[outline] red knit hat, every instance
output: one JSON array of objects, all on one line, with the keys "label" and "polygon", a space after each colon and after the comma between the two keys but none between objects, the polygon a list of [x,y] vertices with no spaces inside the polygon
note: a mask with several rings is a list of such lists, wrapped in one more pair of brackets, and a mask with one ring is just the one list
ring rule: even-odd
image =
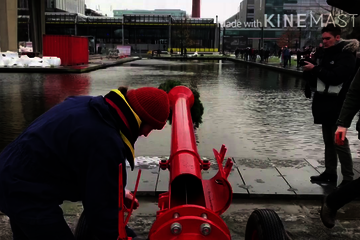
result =
[{"label": "red knit hat", "polygon": [[130,105],[143,122],[148,124],[153,127],[153,129],[161,130],[165,125],[170,113],[170,105],[168,95],[165,91],[154,87],[144,87],[128,91],[126,96]]}]

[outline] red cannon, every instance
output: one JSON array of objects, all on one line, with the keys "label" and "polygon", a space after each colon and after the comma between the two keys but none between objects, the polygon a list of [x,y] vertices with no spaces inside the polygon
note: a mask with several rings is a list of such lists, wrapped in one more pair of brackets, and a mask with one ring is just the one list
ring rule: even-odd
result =
[{"label": "red cannon", "polygon": [[[190,111],[194,101],[193,93],[188,87],[178,86],[169,91],[169,96],[172,112],[172,133],[171,152],[169,160],[162,160],[159,167],[163,170],[169,170],[169,191],[159,196],[157,217],[150,230],[148,240],[231,240],[231,235],[227,226],[220,216],[228,209],[232,201],[232,188],[227,179],[233,166],[232,158],[228,158],[224,167],[223,163],[226,151],[226,147],[222,145],[220,153],[213,149],[219,170],[215,176],[209,180],[202,179],[201,170],[206,170],[210,168],[210,161],[202,160],[198,154]],[[251,214],[246,229],[245,240],[284,240],[288,239],[280,218],[273,210],[256,210]],[[124,229],[129,220],[132,210],[133,202],[130,209],[126,209],[123,202],[122,167],[120,164],[119,173],[119,240],[131,240],[126,234]],[[136,194],[141,172],[140,169],[135,187],[134,196]],[[77,236],[83,236],[87,234],[77,234],[76,240],[88,240]],[[85,216],[81,215],[78,225],[83,224]],[[126,221],[124,218],[127,211]]]},{"label": "red cannon", "polygon": [[231,240],[230,233],[226,225],[219,215],[226,211],[230,205],[232,200],[232,189],[230,184],[227,179],[230,173],[233,163],[230,157],[227,161],[225,167],[223,167],[223,162],[226,151],[224,144],[219,154],[214,148],[215,158],[219,166],[219,171],[211,180],[202,180],[201,170],[207,170],[210,166],[210,162],[201,159],[197,151],[193,125],[190,113],[190,109],[194,102],[194,97],[192,91],[188,88],[181,86],[173,88],[170,92],[169,96],[172,112],[172,133],[171,152],[169,160],[160,162],[160,167],[163,171],[169,169],[170,178],[169,185],[169,191],[160,195],[158,205],[160,209],[157,213],[157,218],[152,227],[149,234],[149,240],[162,239],[181,239],[194,240],[201,239],[205,236],[209,239],[216,239]]}]

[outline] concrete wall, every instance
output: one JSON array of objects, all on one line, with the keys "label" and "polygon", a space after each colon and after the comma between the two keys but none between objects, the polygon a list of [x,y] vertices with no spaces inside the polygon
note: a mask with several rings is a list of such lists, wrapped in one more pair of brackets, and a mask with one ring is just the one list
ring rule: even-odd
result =
[{"label": "concrete wall", "polygon": [[243,0],[240,4],[240,10],[239,19],[241,23],[246,22],[247,10],[248,7],[247,0]]},{"label": "concrete wall", "polygon": [[17,25],[18,19],[18,13],[17,15],[18,7],[18,1],[12,0],[0,0],[0,50],[1,52],[12,51],[18,52],[18,42],[17,38],[18,30],[18,23]]},{"label": "concrete wall", "polygon": [[78,13],[85,14],[85,7],[84,9],[85,4],[85,0],[56,0],[55,3],[55,7],[62,10],[72,13]]}]

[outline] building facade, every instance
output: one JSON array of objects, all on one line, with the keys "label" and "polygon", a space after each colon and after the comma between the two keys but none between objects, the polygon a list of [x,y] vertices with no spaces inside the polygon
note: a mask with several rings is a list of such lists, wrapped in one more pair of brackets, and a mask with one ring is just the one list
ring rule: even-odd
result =
[{"label": "building facade", "polygon": [[47,1],[47,5],[49,8],[56,9],[71,13],[76,13],[85,14],[85,0],[45,0]]},{"label": "building facade", "polygon": [[[277,51],[279,43],[279,39],[286,37],[288,38],[288,45],[292,48],[300,48],[305,45],[317,45],[321,40],[320,28],[322,23],[310,25],[312,15],[317,21],[320,14],[324,14],[323,23],[327,21],[326,14],[330,13],[331,9],[325,0],[244,0],[240,2],[238,12],[233,16],[226,20],[225,24],[237,21],[241,23],[241,27],[238,26],[225,29],[224,34],[232,36],[243,36],[247,37],[248,47],[258,48],[263,47],[270,50]],[[303,14],[307,16],[300,16],[303,20],[301,29],[298,25],[297,18],[298,14]],[[272,16],[270,21],[273,25],[266,21]],[[290,18],[292,13],[293,19]]]},{"label": "building facade", "polygon": [[[93,39],[91,46],[90,53],[98,52],[99,47],[104,50],[115,48],[120,45],[132,46],[133,52],[144,53],[153,50],[159,50],[166,51],[172,48],[174,52],[178,52],[182,48],[187,48],[189,52],[217,52],[219,45],[219,28],[217,23],[212,19],[175,18],[168,15],[122,15],[122,17],[110,17],[88,16],[70,13],[54,12],[46,12],[45,15],[46,26],[45,33],[52,35],[69,35],[86,36]],[[27,31],[29,24],[29,20],[28,16],[19,16],[18,23],[18,31],[19,41],[26,41],[30,38]]]},{"label": "building facade", "polygon": [[[76,13],[85,14],[85,0],[46,0],[46,9],[49,11],[59,11],[63,12]],[[29,9],[29,7],[28,0],[18,0],[18,9],[21,10],[25,11]]]},{"label": "building facade", "polygon": [[186,15],[186,11],[178,9],[157,9],[153,10],[115,10],[113,11],[114,17],[121,17],[124,15],[168,15],[166,16],[170,15],[173,17],[185,17]]}]

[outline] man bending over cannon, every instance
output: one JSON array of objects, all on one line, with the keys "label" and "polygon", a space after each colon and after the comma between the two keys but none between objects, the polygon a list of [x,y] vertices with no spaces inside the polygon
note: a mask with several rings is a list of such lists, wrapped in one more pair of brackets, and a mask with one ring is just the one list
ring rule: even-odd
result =
[{"label": "man bending over cannon", "polygon": [[[75,238],[63,217],[63,213],[60,207],[64,200],[73,201],[82,201],[88,225],[92,235],[102,240],[116,240],[118,236],[118,206],[119,164],[123,165],[123,186],[126,186],[126,158],[133,171],[134,165],[134,144],[139,136],[146,136],[153,130],[161,130],[165,125],[169,115],[170,107],[168,96],[166,92],[157,88],[147,87],[131,90],[122,87],[107,94],[108,95],[95,97],[87,96],[70,97],[40,116],[11,143],[4,149],[0,156],[0,210],[9,217],[14,240],[74,240]],[[128,236],[133,237],[137,236],[127,227]],[[131,199],[131,195],[127,191],[126,198]]]}]

